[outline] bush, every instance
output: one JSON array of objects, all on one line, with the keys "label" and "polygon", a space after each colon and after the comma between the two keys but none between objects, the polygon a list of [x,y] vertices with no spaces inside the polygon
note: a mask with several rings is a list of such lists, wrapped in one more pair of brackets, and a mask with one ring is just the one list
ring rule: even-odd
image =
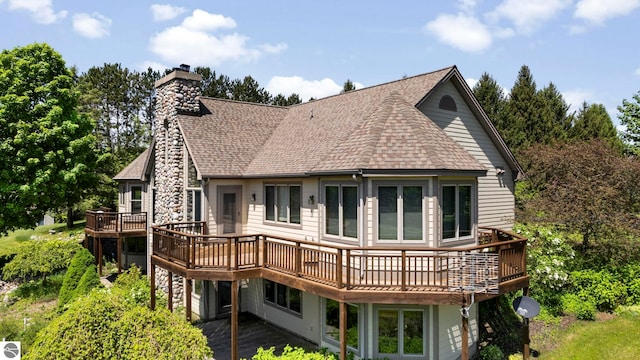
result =
[{"label": "bush", "polygon": [[73,293],[73,297],[74,299],[88,294],[91,290],[98,287],[102,287],[102,284],[98,275],[96,267],[94,264],[91,264],[85,271],[80,280],[76,288]]},{"label": "bush", "polygon": [[527,259],[527,272],[530,277],[530,286],[531,296],[536,299],[553,314],[559,315],[562,311],[561,292],[567,285],[570,269],[570,265],[575,257],[575,253],[570,244],[558,230],[552,227],[539,225],[517,225],[514,230],[521,235],[528,238]]},{"label": "bush", "polygon": [[504,359],[504,355],[502,351],[498,346],[494,345],[489,345],[482,348],[479,353],[479,359],[484,360],[502,360]]},{"label": "bush", "polygon": [[626,303],[627,293],[627,289],[624,284],[617,280],[611,273],[606,270],[594,271],[596,270],[582,270],[580,271],[575,271],[571,273],[571,293],[575,294],[583,301],[593,303],[599,311],[613,311],[619,305]]},{"label": "bush", "polygon": [[565,294],[562,298],[563,307],[565,314],[575,315],[577,319],[584,320],[588,320],[592,321],[595,320],[596,310],[597,312],[596,306],[591,302],[582,300],[578,295],[574,294]]},{"label": "bush", "polygon": [[58,306],[61,308],[68,303],[74,298],[74,293],[81,279],[90,265],[94,264],[95,259],[91,253],[86,249],[83,248],[77,252],[72,259],[68,269],[65,274],[62,286],[60,290]]},{"label": "bush", "polygon": [[272,347],[266,350],[264,348],[260,347],[257,352],[252,358],[252,360],[335,360],[339,359],[333,354],[329,354],[320,352],[306,352],[304,349],[296,347],[295,349],[288,345],[284,349],[282,355],[278,356],[274,354],[276,348]]},{"label": "bush", "polygon": [[69,240],[53,239],[55,240],[32,240],[25,243],[19,248],[17,253],[13,259],[3,267],[3,279],[9,279],[20,278],[24,281],[31,277],[42,277],[43,281],[46,281],[46,276],[67,268],[75,253],[83,247],[75,241]]},{"label": "bush", "polygon": [[131,297],[137,293],[125,284],[139,284],[144,278],[132,276],[125,276],[130,281],[114,285],[115,291],[108,289],[95,289],[87,296],[81,297],[69,304],[66,312],[55,319],[39,332],[29,352],[24,355],[23,359],[113,359],[118,358],[141,359],[166,359],[170,358],[201,359],[211,355],[206,339],[201,332],[179,317],[162,308],[152,311]]}]

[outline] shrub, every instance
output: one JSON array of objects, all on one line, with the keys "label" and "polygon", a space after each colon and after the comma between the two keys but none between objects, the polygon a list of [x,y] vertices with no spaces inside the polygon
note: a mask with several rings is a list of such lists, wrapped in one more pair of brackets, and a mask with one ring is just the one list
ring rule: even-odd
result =
[{"label": "shrub", "polygon": [[276,348],[272,347],[265,350],[264,348],[260,347],[257,352],[252,358],[252,360],[322,360],[337,360],[338,358],[333,354],[317,352],[307,352],[303,349],[298,347],[294,348],[288,345],[284,349],[282,355],[278,356],[274,354]]},{"label": "shrub", "polygon": [[577,319],[584,320],[588,320],[592,321],[595,320],[596,310],[597,312],[596,306],[591,302],[582,300],[578,295],[574,294],[565,294],[562,298],[563,308],[565,313],[568,314],[575,315]]},{"label": "shrub", "polygon": [[82,248],[76,241],[70,240],[52,239],[54,240],[32,240],[21,245],[13,259],[3,267],[3,275],[4,279],[20,278],[24,281],[31,277],[36,277],[41,276],[44,282],[47,276],[68,267],[74,254]]},{"label": "shrub", "polygon": [[537,225],[517,225],[514,230],[521,235],[528,238],[527,259],[527,271],[530,277],[530,284],[531,296],[535,298],[553,314],[559,315],[562,311],[561,293],[568,281],[570,265],[576,254],[560,232],[552,227]]},{"label": "shrub", "polygon": [[76,288],[73,293],[73,297],[74,299],[88,294],[92,289],[98,287],[102,287],[99,276],[98,277],[96,266],[92,263],[85,271],[80,280]]},{"label": "shrub", "polygon": [[62,286],[60,290],[58,305],[60,309],[74,298],[74,293],[81,279],[89,266],[95,263],[95,259],[91,253],[86,249],[83,248],[77,252],[72,259],[68,269],[65,274]]},{"label": "shrub", "polygon": [[482,360],[502,360],[504,359],[504,355],[502,351],[498,346],[494,345],[489,345],[482,348],[479,353],[479,359]]},{"label": "shrub", "polygon": [[575,271],[571,273],[571,292],[577,295],[581,300],[593,303],[599,311],[613,311],[617,306],[626,303],[627,289],[624,284],[614,278],[612,274],[606,270],[594,271],[596,270],[582,270],[580,271]]},{"label": "shrub", "polygon": [[[22,357],[26,360],[33,359],[110,359],[119,358],[142,359],[160,359],[170,358],[201,359],[211,355],[206,339],[199,330],[177,316],[164,309],[151,310],[131,299],[132,290],[122,283],[117,285],[115,292],[108,289],[95,289],[87,296],[81,297],[69,304],[66,312],[55,319],[39,332],[29,352]],[[132,284],[138,284],[143,278],[128,276]]]}]

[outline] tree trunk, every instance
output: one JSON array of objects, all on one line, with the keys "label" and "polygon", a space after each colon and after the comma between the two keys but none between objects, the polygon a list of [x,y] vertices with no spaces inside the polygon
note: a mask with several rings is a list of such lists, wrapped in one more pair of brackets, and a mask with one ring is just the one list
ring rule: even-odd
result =
[{"label": "tree trunk", "polygon": [[69,228],[69,229],[73,227],[74,220],[73,217],[73,207],[71,206],[70,205],[67,209],[67,228]]}]

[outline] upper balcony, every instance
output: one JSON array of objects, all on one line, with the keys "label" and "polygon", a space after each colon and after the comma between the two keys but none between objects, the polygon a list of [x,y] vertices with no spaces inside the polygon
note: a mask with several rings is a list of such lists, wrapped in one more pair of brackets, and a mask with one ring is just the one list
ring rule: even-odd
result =
[{"label": "upper balcony", "polygon": [[479,245],[460,248],[354,247],[297,240],[262,234],[231,236],[208,235],[206,224],[200,222],[171,224],[153,227],[153,248],[152,263],[188,279],[233,280],[261,277],[322,296],[352,302],[404,303],[423,304],[460,304],[472,292],[478,301],[529,286],[529,278],[526,272],[526,239],[510,232],[498,229],[483,228],[479,235]]},{"label": "upper balcony", "polygon": [[86,221],[85,232],[92,237],[112,238],[123,237],[146,236],[147,232],[147,216],[146,212],[130,213],[122,213],[99,210],[88,210],[86,213]]}]

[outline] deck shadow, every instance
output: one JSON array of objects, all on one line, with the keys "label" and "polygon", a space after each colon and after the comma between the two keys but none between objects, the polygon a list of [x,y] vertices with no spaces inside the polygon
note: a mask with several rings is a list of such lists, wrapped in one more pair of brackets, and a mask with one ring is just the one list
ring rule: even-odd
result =
[{"label": "deck shadow", "polygon": [[[240,358],[251,359],[256,353],[259,346],[267,349],[273,346],[276,350],[275,353],[279,355],[287,344],[293,347],[301,347],[309,351],[315,351],[318,349],[317,345],[290,332],[265,321],[250,313],[240,313],[238,317],[239,325],[239,354]],[[230,319],[217,319],[195,324],[194,325],[202,330],[208,341],[208,345],[214,352],[213,358],[217,360],[228,360],[232,357],[230,348],[231,342],[230,338],[231,328]]]}]

